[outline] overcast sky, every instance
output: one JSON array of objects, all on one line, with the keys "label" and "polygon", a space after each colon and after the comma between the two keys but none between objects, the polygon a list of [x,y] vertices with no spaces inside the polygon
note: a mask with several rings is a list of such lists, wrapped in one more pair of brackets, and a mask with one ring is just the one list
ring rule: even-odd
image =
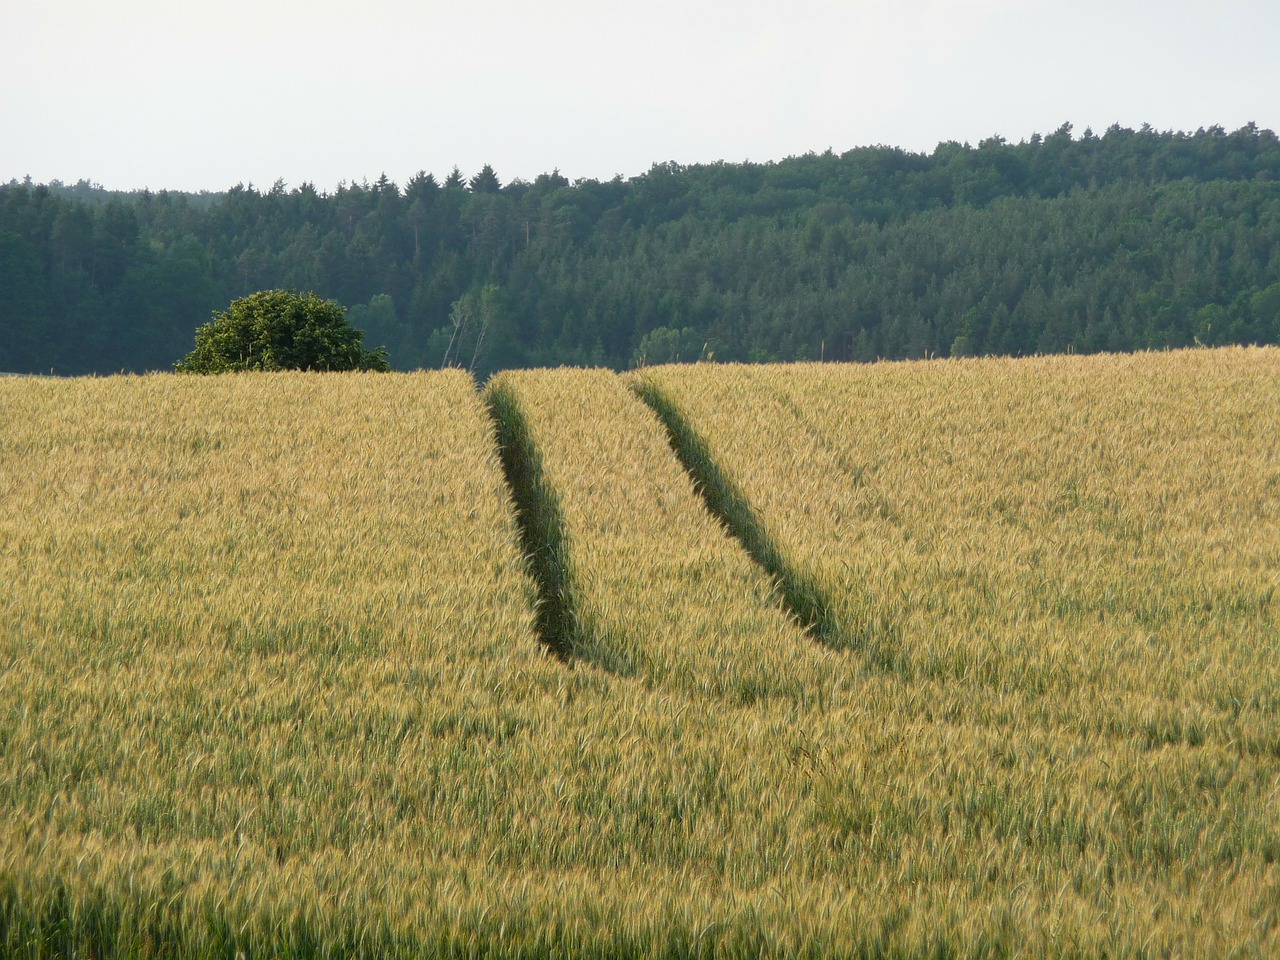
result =
[{"label": "overcast sky", "polygon": [[738,0],[536,0],[532,2],[263,0],[5,0],[0,15],[0,182],[29,175],[39,182],[87,179],[114,188],[221,190],[238,183],[311,182],[322,190],[385,173],[400,184],[420,168],[443,178],[456,163],[468,175],[490,162],[504,182],[558,168],[571,179],[637,175],[657,161],[774,160],[807,152],[883,143],[929,152],[941,140],[977,141],[996,133],[1015,141],[1071,123],[1100,133],[1110,124],[1189,130],[1211,125],[1280,128],[1280,3],[1275,0]]}]

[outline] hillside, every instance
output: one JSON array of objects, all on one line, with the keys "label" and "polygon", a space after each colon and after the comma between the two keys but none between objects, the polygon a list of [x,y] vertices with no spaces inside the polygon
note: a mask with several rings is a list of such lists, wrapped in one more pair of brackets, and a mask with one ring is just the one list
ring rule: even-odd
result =
[{"label": "hillside", "polygon": [[90,187],[9,183],[0,195],[0,371],[79,373],[167,369],[192,346],[194,329],[235,297],[274,286],[314,291],[347,305],[370,346],[386,345],[398,369],[459,364],[482,374],[509,367],[586,363],[620,368],[710,356],[725,360],[862,360],[932,356],[1116,351],[1183,346],[1280,342],[1280,142],[1270,130],[1212,128],[1189,134],[1120,128],[1075,135],[1070,126],[1020,142],[942,143],[928,156],[882,146],[803,156],[772,163],[660,164],[632,180],[570,181],[556,172],[506,184],[488,167],[468,179],[456,169],[442,181],[424,171],[401,187],[385,178],[321,193],[311,184],[188,195],[168,192],[116,194]]},{"label": "hillside", "polygon": [[623,375],[597,369],[504,372],[481,389],[463,372],[0,379],[0,689],[0,955],[20,957],[926,957],[1275,956],[1279,948],[1280,662],[1280,349],[1228,348],[1120,355],[845,364],[658,366]]}]

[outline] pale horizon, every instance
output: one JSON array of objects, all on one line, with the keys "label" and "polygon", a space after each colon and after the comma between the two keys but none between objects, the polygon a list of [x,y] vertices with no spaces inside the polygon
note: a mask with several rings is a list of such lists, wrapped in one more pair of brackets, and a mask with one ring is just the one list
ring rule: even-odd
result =
[{"label": "pale horizon", "polygon": [[997,135],[1015,143],[1071,123],[1076,135],[1119,125],[1191,132],[1201,128],[1280,127],[1280,61],[1270,50],[1280,31],[1280,7],[1261,2],[1079,2],[1068,6],[1043,0],[801,0],[791,3],[652,2],[605,5],[577,0],[451,4],[373,0],[355,9],[332,2],[225,3],[215,8],[135,0],[109,7],[80,0],[56,0],[9,10],[0,40],[0,181],[91,182],[112,190],[224,191],[236,185],[311,184],[323,192],[386,175],[400,185],[420,169],[443,179],[455,165],[469,177],[489,163],[504,183],[558,170],[571,180],[635,177],[656,163],[764,162],[878,144],[929,153],[942,141],[970,142]]}]

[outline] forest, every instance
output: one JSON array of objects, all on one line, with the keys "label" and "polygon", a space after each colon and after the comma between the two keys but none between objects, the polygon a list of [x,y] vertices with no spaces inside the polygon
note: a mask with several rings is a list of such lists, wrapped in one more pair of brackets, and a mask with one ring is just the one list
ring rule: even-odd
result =
[{"label": "forest", "polygon": [[169,369],[193,347],[195,329],[235,298],[272,287],[311,291],[344,304],[368,347],[386,346],[395,369],[457,365],[485,376],[499,369],[570,364],[625,368],[681,360],[834,360],[1117,351],[1189,346],[1280,342],[1280,139],[1253,123],[1231,133],[1218,126],[1189,133],[1112,126],[1099,135],[1067,125],[1013,144],[997,135],[973,145],[945,142],[926,155],[883,145],[804,155],[767,163],[656,164],[637,177],[571,181],[558,171],[504,183],[490,165],[469,177],[455,167],[442,181],[424,170],[400,185],[385,177],[320,191],[314,184],[235,187],[224,192],[108,191],[90,181],[0,184],[0,372],[78,374]]}]

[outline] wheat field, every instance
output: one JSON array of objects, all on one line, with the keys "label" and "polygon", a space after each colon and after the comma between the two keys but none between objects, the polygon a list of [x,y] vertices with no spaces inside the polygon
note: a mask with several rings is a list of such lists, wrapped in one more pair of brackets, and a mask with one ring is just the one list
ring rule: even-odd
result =
[{"label": "wheat field", "polygon": [[504,373],[480,392],[465,373],[3,380],[0,384],[0,954],[17,957],[721,957],[1272,956],[1280,951],[1280,719],[1276,586],[1280,578],[1280,350],[1223,350],[1113,357],[782,367]]}]

